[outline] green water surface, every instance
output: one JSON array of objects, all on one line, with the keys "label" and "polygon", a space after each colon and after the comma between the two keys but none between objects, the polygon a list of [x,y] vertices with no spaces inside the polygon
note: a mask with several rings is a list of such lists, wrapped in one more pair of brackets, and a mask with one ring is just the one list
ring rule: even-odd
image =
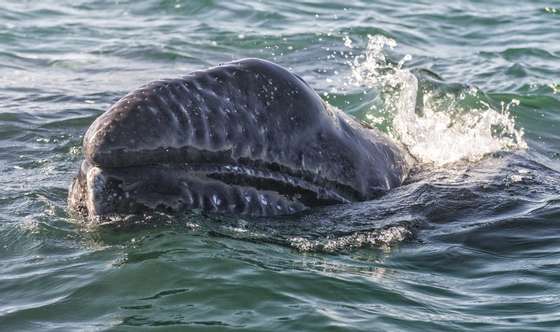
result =
[{"label": "green water surface", "polygon": [[[560,331],[560,1],[467,0],[461,1],[367,1],[115,0],[41,1],[0,1],[0,331]],[[436,170],[424,164],[406,185],[378,200],[322,209],[303,216],[258,221],[193,214],[139,217],[142,225],[118,229],[90,226],[68,214],[66,203],[68,185],[80,166],[82,135],[94,119],[125,93],[151,80],[176,76],[242,57],[259,57],[274,61],[297,73],[330,102],[361,118],[379,92],[344,84],[351,73],[347,61],[365,52],[369,34],[393,38],[399,46],[385,52],[392,62],[411,54],[404,67],[415,72],[433,72],[432,81],[443,92],[477,86],[484,101],[496,106],[517,99],[521,103],[509,111],[525,134],[528,149],[495,152],[478,162],[463,162]],[[411,236],[389,243],[371,240],[378,230],[397,225]],[[352,39],[353,49],[345,47],[344,37]]]}]

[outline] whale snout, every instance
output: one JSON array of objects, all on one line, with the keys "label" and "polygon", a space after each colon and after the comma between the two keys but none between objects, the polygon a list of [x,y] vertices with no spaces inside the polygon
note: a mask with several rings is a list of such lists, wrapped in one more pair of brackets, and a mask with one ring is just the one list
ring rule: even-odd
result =
[{"label": "whale snout", "polygon": [[301,79],[280,66],[259,59],[245,59],[190,74],[181,78],[152,82],[126,95],[95,120],[84,136],[84,162],[70,189],[69,202],[71,207],[89,216],[100,216],[160,209],[173,211],[195,209],[214,212],[260,216],[291,214],[317,206],[371,199],[400,184],[406,175],[408,166],[401,150],[383,135],[374,130],[365,128],[344,113],[328,105]]}]

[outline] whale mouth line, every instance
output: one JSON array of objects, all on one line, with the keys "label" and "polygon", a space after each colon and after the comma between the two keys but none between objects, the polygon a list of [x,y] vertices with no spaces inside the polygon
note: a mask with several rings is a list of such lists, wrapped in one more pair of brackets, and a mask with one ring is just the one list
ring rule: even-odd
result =
[{"label": "whale mouth line", "polygon": [[323,177],[320,168],[315,172],[299,168],[289,167],[273,161],[268,161],[262,158],[252,158],[248,157],[234,158],[232,149],[215,150],[203,149],[188,145],[181,148],[162,147],[151,150],[128,152],[122,149],[115,149],[109,153],[97,152],[98,162],[93,161],[90,163],[106,169],[121,170],[135,168],[165,168],[172,169],[184,174],[217,181],[229,186],[252,188],[261,191],[275,192],[293,201],[298,201],[309,207],[346,203],[364,200],[363,195],[349,185]]},{"label": "whale mouth line", "polygon": [[231,186],[250,187],[260,191],[273,191],[278,193],[292,201],[298,201],[309,207],[313,207],[351,202],[356,194],[339,184],[317,177],[313,177],[308,174],[292,174],[283,170],[279,170],[278,167],[249,166],[242,164],[189,164],[184,167],[187,173],[200,177],[204,177],[218,181]]},{"label": "whale mouth line", "polygon": [[[188,201],[187,208],[200,208],[219,213],[225,205],[218,207],[215,201],[222,199],[238,206],[228,206],[225,212],[245,214],[245,207],[252,210],[247,214],[264,215],[276,215],[311,208],[363,200],[363,195],[349,185],[327,178],[321,174],[321,167],[314,171],[288,166],[272,161],[249,157],[233,158],[232,150],[208,150],[187,146],[180,149],[164,148],[134,153],[119,150],[97,154],[98,159],[88,159],[87,165],[99,167],[112,174],[112,178],[122,183],[123,189],[142,194],[145,206],[158,206],[150,203],[157,200],[165,211],[174,211],[175,207],[168,210],[165,206],[181,206],[169,203],[174,196],[180,202]],[[275,202],[282,207],[275,210],[247,202],[247,196],[251,196],[250,202],[266,201]],[[152,192],[156,195],[149,196],[145,193]],[[120,195],[120,188],[115,191]]]}]

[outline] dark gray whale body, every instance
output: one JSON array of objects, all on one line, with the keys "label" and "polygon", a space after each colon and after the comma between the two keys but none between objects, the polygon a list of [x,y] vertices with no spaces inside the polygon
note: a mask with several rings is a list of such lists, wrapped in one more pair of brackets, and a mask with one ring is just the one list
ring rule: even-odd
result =
[{"label": "dark gray whale body", "polygon": [[392,187],[400,185],[408,173],[408,164],[404,153],[393,143],[375,130],[366,128],[342,112],[326,104],[302,79],[279,66],[264,60],[246,59],[189,74],[182,78],[152,82],[126,95],[95,120],[85,134],[83,146],[85,159],[70,188],[69,208],[89,217],[101,217],[155,210],[176,211],[186,209],[199,209],[212,212],[258,216],[285,215],[322,205],[374,199]]}]

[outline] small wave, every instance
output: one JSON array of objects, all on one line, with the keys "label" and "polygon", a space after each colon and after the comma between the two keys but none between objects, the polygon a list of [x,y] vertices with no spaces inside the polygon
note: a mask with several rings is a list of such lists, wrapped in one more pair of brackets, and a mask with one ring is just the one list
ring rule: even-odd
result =
[{"label": "small wave", "polygon": [[374,231],[356,232],[345,236],[341,236],[334,238],[327,238],[320,240],[312,240],[301,237],[296,237],[288,239],[288,244],[292,247],[302,252],[335,252],[344,250],[375,247],[388,248],[403,241],[413,238],[414,235],[410,228],[403,225],[397,225]]}]

